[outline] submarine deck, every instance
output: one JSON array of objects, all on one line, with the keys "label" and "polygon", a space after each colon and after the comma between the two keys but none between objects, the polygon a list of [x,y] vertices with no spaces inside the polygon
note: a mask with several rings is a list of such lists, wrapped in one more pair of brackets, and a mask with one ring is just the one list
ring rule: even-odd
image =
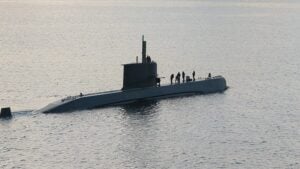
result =
[{"label": "submarine deck", "polygon": [[[127,91],[134,91],[142,89],[145,89],[143,88],[133,88],[135,89],[120,90],[122,89],[116,90],[107,91],[101,92],[89,93],[85,94],[82,96],[78,95],[74,96],[69,96],[64,99],[67,99],[69,97],[83,97],[97,95],[106,94],[110,94],[122,92]],[[194,81],[186,82],[177,83],[171,84],[163,84],[160,86],[156,86],[154,87],[159,87],[174,86],[179,85],[192,83],[202,81],[213,79],[223,78],[223,77],[219,75],[220,76],[216,76],[209,78],[199,78]]]},{"label": "submarine deck", "polygon": [[216,77],[198,79],[194,81],[172,84],[164,84],[160,86],[149,87],[143,88],[138,88],[123,90],[117,90],[101,92],[85,94],[83,95],[69,96],[55,102],[51,103],[45,107],[39,110],[39,112],[49,113],[56,112],[61,112],[78,110],[89,109],[106,106],[113,105],[117,105],[124,104],[141,100],[147,100],[164,98],[177,96],[182,95],[194,94],[195,93],[202,94],[225,91],[227,87],[225,79],[221,76],[214,76]]}]

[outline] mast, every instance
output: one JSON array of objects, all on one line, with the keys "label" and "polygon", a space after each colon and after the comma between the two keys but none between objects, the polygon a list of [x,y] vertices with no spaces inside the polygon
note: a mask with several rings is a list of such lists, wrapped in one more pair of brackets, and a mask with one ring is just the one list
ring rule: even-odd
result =
[{"label": "mast", "polygon": [[157,85],[157,66],[156,62],[152,62],[150,56],[147,56],[146,49],[147,42],[145,40],[143,35],[142,37],[142,63],[135,62],[137,63],[124,64],[123,81],[123,86],[122,90],[125,90],[135,88],[152,87]]},{"label": "mast", "polygon": [[142,63],[146,63],[147,62],[146,57],[146,47],[147,43],[148,42],[144,41],[144,34],[142,37]]}]

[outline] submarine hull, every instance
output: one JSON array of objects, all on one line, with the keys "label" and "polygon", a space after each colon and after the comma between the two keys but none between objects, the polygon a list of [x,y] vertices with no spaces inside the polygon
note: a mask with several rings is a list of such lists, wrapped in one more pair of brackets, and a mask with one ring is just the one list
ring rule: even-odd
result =
[{"label": "submarine hull", "polygon": [[170,85],[140,88],[124,90],[120,90],[89,94],[78,96],[70,96],[50,104],[43,108],[37,111],[44,113],[55,113],[66,112],[96,108],[115,105],[120,105],[134,102],[139,101],[147,100],[160,99],[171,97],[182,96],[194,94],[206,94],[211,93],[222,92],[227,89],[226,80],[221,76],[217,76],[211,78],[189,82],[182,83]]}]

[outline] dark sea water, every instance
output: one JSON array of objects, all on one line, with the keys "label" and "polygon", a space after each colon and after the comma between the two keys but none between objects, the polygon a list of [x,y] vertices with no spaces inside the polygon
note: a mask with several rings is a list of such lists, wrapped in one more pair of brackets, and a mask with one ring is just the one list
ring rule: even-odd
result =
[{"label": "dark sea water", "polygon": [[[8,169],[13,168],[62,168],[66,169],[81,168],[207,168],[300,168],[300,2],[289,0],[284,1],[276,0],[257,1],[239,0],[183,0],[127,1],[105,0],[93,1],[69,0],[55,1],[34,0],[16,1],[0,1],[0,107],[11,106],[15,118],[8,120],[0,120],[0,168]],[[148,43],[148,53],[158,64],[159,76],[166,76],[162,83],[168,83],[169,75],[183,70],[188,74],[195,70],[196,76],[204,77],[210,72],[214,75],[224,75],[230,88],[224,93],[167,99],[155,102],[60,114],[40,114],[33,111],[63,97],[85,93],[120,89],[122,85],[122,64],[135,61],[135,57],[141,54],[141,37],[143,33]]]}]

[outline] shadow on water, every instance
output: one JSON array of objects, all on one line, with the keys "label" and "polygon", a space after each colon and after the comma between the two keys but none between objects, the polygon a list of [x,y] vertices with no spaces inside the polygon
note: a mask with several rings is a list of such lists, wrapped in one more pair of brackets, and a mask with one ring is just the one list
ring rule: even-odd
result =
[{"label": "shadow on water", "polygon": [[152,101],[141,101],[133,103],[128,104],[121,106],[122,111],[127,114],[130,115],[150,115],[156,113],[158,109],[158,101],[154,100],[150,100]]}]

